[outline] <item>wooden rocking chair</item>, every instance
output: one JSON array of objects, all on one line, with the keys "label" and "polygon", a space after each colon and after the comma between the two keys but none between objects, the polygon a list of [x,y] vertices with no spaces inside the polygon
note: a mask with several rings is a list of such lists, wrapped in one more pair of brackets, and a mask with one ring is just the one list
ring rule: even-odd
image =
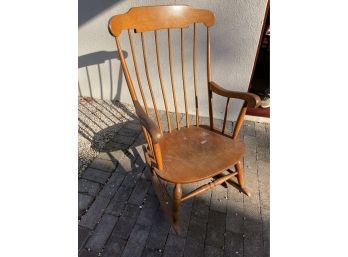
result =
[{"label": "wooden rocking chair", "polygon": [[[155,6],[131,8],[127,13],[114,16],[109,20],[109,31],[115,38],[121,61],[122,67],[129,90],[148,145],[144,149],[146,161],[150,171],[153,187],[163,209],[178,234],[179,207],[182,202],[225,182],[236,175],[239,185],[239,189],[247,195],[251,196],[245,186],[243,169],[241,161],[245,151],[244,143],[237,138],[243,122],[247,107],[257,107],[261,99],[255,94],[225,90],[211,80],[210,55],[210,40],[209,29],[215,22],[214,14],[210,10],[196,9],[189,6],[175,5],[172,6]],[[204,126],[200,125],[197,90],[196,67],[196,29],[197,23],[203,23],[207,30],[207,83],[209,103],[209,112],[210,126]],[[158,111],[150,78],[145,44],[144,33],[153,31],[156,50],[157,68],[166,114],[166,118],[168,131],[164,131]],[[186,126],[180,127],[175,88],[172,67],[171,29],[180,29],[182,83],[185,107]],[[188,27],[193,24],[193,68],[195,103],[195,124],[190,124],[189,119],[186,89],[183,34],[183,29]],[[176,128],[172,128],[161,70],[159,58],[158,29],[166,29],[168,38],[169,68],[175,113]],[[132,29],[136,33],[140,33],[145,72],[150,93],[157,124],[150,118],[150,111],[147,103],[139,73],[139,69],[133,44]],[[123,30],[127,30],[136,79],[144,107],[139,103],[130,73],[123,54],[119,37]],[[213,93],[227,98],[222,131],[214,129],[212,102]],[[232,135],[225,135],[226,117],[230,98],[240,99],[244,102],[234,127]],[[196,182],[221,175],[212,182],[202,186],[183,196],[182,191],[182,185]],[[174,183],[172,198],[167,192],[166,187],[167,182]],[[236,171],[230,170],[234,166]]]}]

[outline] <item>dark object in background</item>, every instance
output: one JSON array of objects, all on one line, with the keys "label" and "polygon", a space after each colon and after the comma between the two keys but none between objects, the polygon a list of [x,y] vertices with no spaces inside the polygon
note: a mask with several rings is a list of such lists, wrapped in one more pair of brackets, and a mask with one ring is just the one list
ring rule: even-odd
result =
[{"label": "dark object in background", "polygon": [[268,117],[270,116],[270,19],[269,4],[268,6],[265,15],[264,25],[262,30],[259,44],[259,48],[255,58],[256,58],[252,75],[250,82],[249,91],[258,95],[261,99],[261,104],[259,108],[248,108],[247,114],[250,115]]}]

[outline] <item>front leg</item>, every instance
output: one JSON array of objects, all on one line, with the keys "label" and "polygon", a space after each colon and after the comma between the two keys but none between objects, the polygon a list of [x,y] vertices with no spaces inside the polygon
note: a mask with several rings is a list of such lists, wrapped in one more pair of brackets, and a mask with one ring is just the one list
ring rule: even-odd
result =
[{"label": "front leg", "polygon": [[235,166],[236,171],[238,172],[237,177],[240,188],[241,191],[248,196],[251,196],[251,194],[249,190],[245,187],[244,174],[244,170],[240,161],[239,160]]},{"label": "front leg", "polygon": [[179,229],[179,212],[181,200],[182,195],[182,191],[181,184],[175,184],[175,186],[173,192],[173,200],[174,198],[173,205],[173,225],[174,229],[178,235]]}]

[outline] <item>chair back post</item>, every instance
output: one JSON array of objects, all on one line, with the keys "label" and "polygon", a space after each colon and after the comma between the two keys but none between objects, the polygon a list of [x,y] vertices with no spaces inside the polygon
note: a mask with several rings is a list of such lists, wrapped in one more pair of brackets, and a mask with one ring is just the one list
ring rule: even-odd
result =
[{"label": "chair back post", "polygon": [[146,114],[149,115],[148,107],[145,95],[144,96],[144,92],[139,74],[138,68],[135,51],[134,49],[132,37],[130,29],[127,30],[128,34],[128,37],[131,50],[132,57],[133,63],[134,68],[138,85],[141,95],[144,105]]},{"label": "chair back post", "polygon": [[134,88],[128,68],[126,64],[124,56],[122,51],[121,44],[120,44],[118,36],[115,37],[116,44],[118,49],[121,62],[121,63],[125,77],[130,94],[133,102],[137,100],[136,94]]},{"label": "chair back post", "polygon": [[[127,84],[133,103],[138,100],[137,99],[135,91],[129,72],[123,53],[121,45],[118,36],[116,36],[115,39],[121,62],[121,64],[125,77]],[[158,155],[159,146],[157,147],[156,148],[152,142],[151,138],[143,125],[142,124],[142,128],[144,135],[145,139],[149,147],[150,151],[154,153],[154,154],[156,158],[156,151]],[[161,157],[157,156],[156,161],[158,158],[158,163],[162,163]],[[144,104],[146,107],[146,103],[144,100]],[[134,55],[133,51],[132,52]]]}]

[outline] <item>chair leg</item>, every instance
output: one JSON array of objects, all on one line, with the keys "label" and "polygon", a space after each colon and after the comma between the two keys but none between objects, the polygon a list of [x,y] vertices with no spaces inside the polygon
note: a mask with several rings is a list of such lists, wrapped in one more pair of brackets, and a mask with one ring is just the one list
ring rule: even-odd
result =
[{"label": "chair leg", "polygon": [[179,233],[179,216],[180,206],[182,194],[182,189],[180,184],[175,184],[175,186],[173,192],[173,227],[177,234]]},{"label": "chair leg", "polygon": [[244,170],[240,161],[235,165],[235,168],[237,172],[238,172],[237,177],[240,188],[242,192],[248,196],[252,196],[251,195],[250,191],[246,188],[244,178]]}]

